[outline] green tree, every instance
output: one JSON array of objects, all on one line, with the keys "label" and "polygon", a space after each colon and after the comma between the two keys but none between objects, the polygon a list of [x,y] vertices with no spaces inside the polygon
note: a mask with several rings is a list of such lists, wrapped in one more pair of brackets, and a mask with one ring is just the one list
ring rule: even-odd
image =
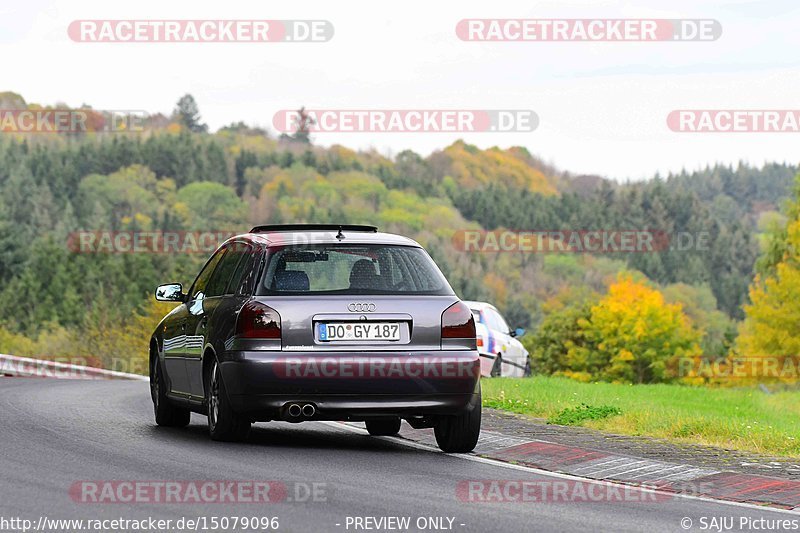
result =
[{"label": "green tree", "polygon": [[[586,381],[592,378],[592,374],[584,370],[592,366],[588,361],[582,361],[576,366],[570,359],[570,354],[579,349],[584,349],[588,347],[589,341],[581,325],[590,319],[593,301],[589,299],[573,302],[568,305],[551,311],[545,317],[534,335],[525,337],[524,343],[530,354],[532,372],[539,374],[560,374]],[[592,351],[582,351],[583,354],[590,355]]]},{"label": "green tree", "polygon": [[800,176],[797,177],[795,191],[795,196],[787,206],[787,220],[784,228],[770,236],[770,241],[760,264],[762,273],[757,275],[750,287],[750,299],[752,303],[744,306],[746,317],[740,328],[740,334],[737,340],[738,351],[749,357],[770,356],[783,357],[800,353],[800,337],[797,326],[800,315]]},{"label": "green tree", "polygon": [[185,229],[190,229],[210,231],[225,231],[239,229],[246,224],[247,210],[246,204],[238,197],[233,189],[222,184],[210,182],[195,182],[177,190],[177,202],[174,208],[178,214],[183,217]]},{"label": "green tree", "polygon": [[174,119],[181,125],[193,132],[205,133],[208,129],[207,125],[202,123],[200,114],[199,107],[194,98],[191,94],[186,94],[179,99],[173,112]]}]

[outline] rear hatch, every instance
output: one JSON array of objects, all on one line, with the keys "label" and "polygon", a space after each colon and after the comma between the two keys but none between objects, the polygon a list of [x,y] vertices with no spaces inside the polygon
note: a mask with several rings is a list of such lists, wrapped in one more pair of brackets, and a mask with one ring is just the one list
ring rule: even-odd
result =
[{"label": "rear hatch", "polygon": [[404,351],[442,350],[442,314],[458,300],[444,276],[427,253],[420,246],[383,242],[359,242],[331,239],[323,242],[271,246],[263,274],[256,292],[258,300],[276,311],[280,316],[282,349],[288,351]]},{"label": "rear hatch", "polygon": [[281,343],[283,351],[374,351],[414,352],[442,350],[442,313],[459,300],[454,295],[444,296],[392,296],[380,295],[355,297],[351,295],[323,296],[297,296],[259,296],[257,300],[278,312],[281,322]]}]

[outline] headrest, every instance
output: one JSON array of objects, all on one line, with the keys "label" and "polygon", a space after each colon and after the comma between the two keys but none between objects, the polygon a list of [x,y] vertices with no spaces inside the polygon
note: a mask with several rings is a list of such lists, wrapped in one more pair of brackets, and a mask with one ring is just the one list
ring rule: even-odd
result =
[{"label": "headrest", "polygon": [[368,259],[360,259],[353,264],[349,278],[351,287],[370,288],[374,283],[377,273],[374,263]]},{"label": "headrest", "polygon": [[309,279],[306,273],[302,271],[290,271],[280,271],[276,272],[274,286],[275,290],[284,291],[308,291],[310,286],[309,283]]}]

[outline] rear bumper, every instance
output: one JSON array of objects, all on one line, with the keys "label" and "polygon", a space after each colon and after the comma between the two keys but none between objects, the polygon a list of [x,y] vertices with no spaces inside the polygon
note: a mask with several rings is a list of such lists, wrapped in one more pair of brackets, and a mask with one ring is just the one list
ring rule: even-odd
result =
[{"label": "rear bumper", "polygon": [[312,403],[316,409],[314,419],[329,420],[361,420],[383,416],[422,417],[433,415],[454,414],[475,405],[478,397],[480,373],[480,358],[476,351],[444,351],[434,352],[298,352],[234,351],[223,354],[220,365],[228,397],[235,411],[258,420],[283,419],[288,405],[292,403]]}]

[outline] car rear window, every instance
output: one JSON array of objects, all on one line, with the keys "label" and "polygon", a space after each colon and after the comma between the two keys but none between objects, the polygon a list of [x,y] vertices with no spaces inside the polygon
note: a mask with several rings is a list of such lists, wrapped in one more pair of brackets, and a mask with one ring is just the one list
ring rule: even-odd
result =
[{"label": "car rear window", "polygon": [[270,254],[261,285],[260,294],[364,294],[387,295],[395,294],[424,295],[451,295],[453,291],[438,268],[425,251],[418,247],[390,245],[354,245],[333,243],[328,245],[290,246],[274,249]]}]

